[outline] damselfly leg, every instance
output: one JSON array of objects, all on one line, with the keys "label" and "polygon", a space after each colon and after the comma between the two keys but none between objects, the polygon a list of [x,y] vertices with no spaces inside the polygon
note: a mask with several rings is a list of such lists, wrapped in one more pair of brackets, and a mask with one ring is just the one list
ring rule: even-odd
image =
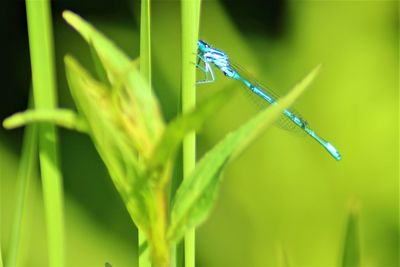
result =
[{"label": "damselfly leg", "polygon": [[209,63],[205,61],[204,57],[200,55],[198,55],[198,61],[196,65],[196,67],[204,73],[204,79],[195,81],[197,84],[208,83],[214,82],[215,80],[214,74],[212,69]]}]

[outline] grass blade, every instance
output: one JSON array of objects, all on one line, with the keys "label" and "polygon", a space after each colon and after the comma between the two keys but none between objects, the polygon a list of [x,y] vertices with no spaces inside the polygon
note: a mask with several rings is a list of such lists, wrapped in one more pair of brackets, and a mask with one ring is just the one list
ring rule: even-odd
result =
[{"label": "grass blade", "polygon": [[150,28],[151,30],[150,23],[150,0],[142,0],[141,3],[140,31],[140,72],[145,81],[147,81],[150,86],[151,84],[151,33]]},{"label": "grass blade", "polygon": [[[44,123],[39,126],[39,156],[42,181],[48,243],[49,265],[60,267],[64,266],[65,260],[64,212],[64,205],[62,183],[62,178],[58,156],[58,138],[55,126],[49,123]],[[30,52],[32,68],[32,75],[35,109],[56,109],[56,88],[55,63],[53,47],[53,41],[50,6],[50,1],[46,0],[34,1],[27,0],[26,3],[28,27]]]},{"label": "grass blade", "polygon": [[[141,3],[140,26],[140,74],[149,85],[151,88],[151,42],[150,19],[150,0],[142,0]],[[143,249],[143,252],[139,254],[139,267],[151,267],[150,254],[150,249]],[[147,239],[145,234],[139,230],[138,233],[139,247],[143,247],[143,245],[147,243]]]},{"label": "grass blade", "polygon": [[[181,79],[182,85],[182,112],[184,113],[194,108],[196,101],[196,90],[195,86],[196,82],[196,72],[194,62],[196,62],[196,58],[200,13],[200,0],[181,0],[182,20],[182,75]],[[195,134],[194,132],[187,135],[183,142],[183,176],[185,180],[193,170],[195,166],[196,154]],[[195,267],[195,230],[193,229],[186,233],[184,242],[185,260],[185,267]]]},{"label": "grass blade", "polygon": [[169,237],[175,242],[179,241],[185,232],[195,227],[205,220],[211,209],[214,201],[220,178],[225,166],[233,159],[270,125],[271,125],[284,109],[289,107],[300,95],[307,87],[317,74],[319,68],[316,68],[293,89],[288,95],[283,98],[276,104],[259,113],[249,121],[243,125],[237,130],[229,134],[200,160],[196,168],[187,179],[184,179],[176,194],[171,214],[171,221],[169,231]]},{"label": "grass blade", "polygon": [[[17,187],[16,206],[13,224],[11,240],[10,241],[10,246],[7,257],[7,267],[13,267],[17,266],[18,258],[18,254],[21,231],[21,227],[22,223],[25,204],[26,204],[27,194],[31,176],[34,171],[34,167],[37,163],[37,129],[38,125],[34,124],[35,125],[30,125],[25,129],[22,147],[22,154],[19,166],[17,181]],[[30,101],[31,104],[34,101]]]},{"label": "grass blade", "polygon": [[358,219],[356,211],[352,208],[349,213],[347,225],[346,229],[345,240],[343,249],[342,264],[343,267],[357,267],[361,266],[360,263],[359,239],[358,232]]},{"label": "grass blade", "polygon": [[[0,267],[3,267],[3,262],[2,251],[1,242],[2,238],[1,240],[1,234],[0,237]],[[0,214],[0,222],[1,222],[2,216],[1,211]],[[0,223],[0,227],[1,227],[1,223]],[[1,205],[1,200],[0,203]]]}]

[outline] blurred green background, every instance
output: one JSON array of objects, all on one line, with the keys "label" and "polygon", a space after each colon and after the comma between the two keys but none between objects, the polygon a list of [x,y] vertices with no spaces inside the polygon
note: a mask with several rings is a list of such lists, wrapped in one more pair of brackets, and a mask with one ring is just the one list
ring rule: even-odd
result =
[{"label": "blurred green background", "polygon": [[[335,144],[344,156],[338,163],[310,138],[300,137],[275,127],[270,129],[239,158],[231,164],[225,174],[216,206],[209,220],[199,228],[197,236],[197,266],[280,266],[285,254],[290,266],[340,266],[349,206],[357,206],[359,217],[360,250],[362,266],[399,266],[399,131],[398,103],[399,75],[399,18],[397,1],[268,1],[221,1],[207,0],[202,3],[200,37],[229,54],[232,60],[249,70],[261,81],[283,94],[317,64],[322,63],[322,71],[309,90],[296,102],[296,107],[320,135]],[[103,266],[106,261],[115,266],[135,266],[137,255],[137,232],[89,138],[74,132],[60,130],[60,146],[66,198],[67,266]],[[71,9],[89,20],[134,58],[139,54],[139,2],[125,1],[82,1],[65,0],[52,3],[60,106],[74,108],[66,83],[62,59],[67,52],[72,54],[92,70],[88,46],[61,19],[62,10]],[[178,1],[158,0],[152,3],[153,85],[168,121],[178,112],[180,83],[180,6]],[[24,2],[7,1],[2,25],[6,39],[2,42],[5,68],[0,109],[1,119],[26,107],[30,77],[29,55]],[[0,128],[1,245],[3,256],[7,254],[15,199],[15,184],[23,130],[6,131]],[[19,266],[45,266],[47,262],[43,208],[39,176],[35,174],[29,188],[29,203],[23,229],[23,246],[24,260]],[[213,117],[198,135],[198,158],[224,136],[258,111],[245,95],[236,95]],[[218,74],[215,84],[198,86],[198,101],[233,82]]]}]

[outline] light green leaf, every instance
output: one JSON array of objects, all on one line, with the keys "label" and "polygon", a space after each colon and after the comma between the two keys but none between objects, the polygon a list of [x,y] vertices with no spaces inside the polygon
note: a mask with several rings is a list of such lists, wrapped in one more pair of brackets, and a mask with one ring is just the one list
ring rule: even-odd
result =
[{"label": "light green leaf", "polygon": [[[140,72],[145,81],[151,86],[151,38],[150,25],[150,0],[141,0],[140,29]],[[149,248],[142,251],[139,255],[139,267],[151,267]],[[144,247],[145,242],[147,245],[147,240],[145,234],[139,231],[138,234],[139,247]]]},{"label": "light green leaf", "polygon": [[276,118],[298,98],[315,77],[320,67],[317,67],[297,85],[294,88],[288,95],[284,97],[276,104],[259,113],[249,121],[243,125],[237,130],[229,134],[200,160],[192,174],[188,178],[184,179],[176,194],[172,208],[169,232],[169,238],[174,242],[178,242],[187,230],[197,226],[204,221],[210,212],[214,201],[221,175],[227,163],[233,159],[270,125],[273,123]]},{"label": "light green leaf", "polygon": [[0,247],[0,267],[3,267],[3,263],[1,249],[1,245]]},{"label": "light green leaf", "polygon": [[148,84],[142,77],[130,58],[120,50],[109,40],[88,23],[77,15],[69,11],[64,11],[63,16],[68,23],[77,30],[88,43],[92,45],[106,72],[109,80],[113,88],[119,96],[118,99],[121,111],[124,116],[122,119],[126,121],[129,125],[127,130],[133,135],[132,139],[137,140],[137,145],[144,144],[138,149],[147,155],[154,148],[150,145],[156,142],[161,134],[164,127],[164,122],[161,115],[158,102]]},{"label": "light green leaf", "polygon": [[198,130],[202,127],[206,120],[228,101],[234,94],[235,87],[229,86],[204,101],[197,106],[196,109],[188,113],[183,114],[177,117],[171,122],[169,123],[155,149],[149,163],[149,169],[154,169],[159,168],[174,157],[185,135],[190,132]]},{"label": "light green leaf", "polygon": [[357,267],[361,266],[360,263],[359,241],[358,230],[358,221],[357,214],[353,208],[349,213],[347,225],[343,250],[342,261],[342,267]]},{"label": "light green leaf", "polygon": [[85,121],[81,118],[74,112],[70,110],[63,109],[47,110],[40,110],[37,109],[33,110],[29,110],[22,112],[17,113],[4,120],[3,123],[4,128],[9,129],[17,128],[25,125],[33,123],[46,122],[50,122],[62,127],[69,129],[74,130],[85,133],[87,132],[87,126]]},{"label": "light green leaf", "polygon": [[121,126],[112,104],[111,92],[108,88],[94,80],[72,57],[66,55],[65,60],[67,78],[72,95],[79,112],[87,121],[88,131],[94,143],[99,154],[104,162],[117,189],[123,198],[134,221],[139,228],[148,232],[149,219],[147,211],[148,207],[146,196],[149,194],[148,189],[143,177],[143,167],[140,163],[134,148],[125,132],[121,130]]},{"label": "light green leaf", "polygon": [[141,0],[140,33],[140,71],[144,79],[151,85],[151,33],[150,26],[151,28],[150,21],[150,8],[151,10],[150,0]]},{"label": "light green leaf", "polygon": [[[62,14],[66,21],[79,32],[92,48],[95,61],[99,61],[106,74],[110,87],[105,84],[101,84],[96,81],[70,57],[66,57],[67,74],[72,94],[80,112],[84,115],[88,122],[89,131],[100,155],[105,163],[118,190],[124,200],[129,212],[139,229],[146,234],[152,253],[153,260],[164,258],[169,252],[165,237],[166,210],[165,187],[167,183],[162,183],[166,178],[157,179],[146,171],[146,163],[164,130],[165,124],[161,115],[158,102],[148,82],[144,80],[138,70],[138,60],[133,61],[120,50],[109,40],[88,23],[74,13],[67,11]],[[166,168],[162,175],[169,179],[172,168]]]},{"label": "light green leaf", "polygon": [[92,43],[90,42],[89,41],[89,46],[93,62],[96,70],[97,76],[100,82],[104,84],[109,87],[111,86],[111,85],[108,79],[106,71],[103,66],[99,57]]},{"label": "light green leaf", "polygon": [[[15,204],[12,233],[11,236],[7,256],[7,266],[15,266],[21,257],[20,245],[22,233],[22,224],[24,212],[28,201],[28,190],[31,179],[36,170],[35,169],[38,163],[37,151],[38,141],[38,125],[34,124],[27,126],[24,130],[24,134],[21,155],[19,166],[18,168],[17,185]],[[31,87],[30,92],[28,108],[33,107],[33,93]]]}]

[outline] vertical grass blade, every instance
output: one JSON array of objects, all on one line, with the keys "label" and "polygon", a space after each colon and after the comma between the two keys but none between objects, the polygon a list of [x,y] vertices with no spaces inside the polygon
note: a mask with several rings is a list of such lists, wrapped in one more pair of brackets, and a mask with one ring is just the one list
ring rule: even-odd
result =
[{"label": "vertical grass blade", "polygon": [[[146,82],[151,86],[151,49],[150,14],[150,0],[142,0],[141,3],[140,28],[140,73]],[[151,267],[150,250],[147,245],[147,249],[144,249],[139,255],[139,267]],[[145,234],[139,230],[138,235],[139,243],[139,247],[142,247],[147,242]]]},{"label": "vertical grass blade", "polygon": [[358,224],[357,213],[352,208],[349,213],[346,231],[342,257],[342,267],[357,267],[361,266],[360,263],[359,239],[358,230]]},{"label": "vertical grass blade", "polygon": [[[28,186],[37,161],[37,124],[33,124],[26,127],[24,134],[21,159],[20,161],[17,180],[17,186],[16,207],[14,216],[12,232],[6,266],[9,267],[13,267],[17,266],[18,258],[18,254],[21,232],[21,228],[25,206],[27,198]],[[31,107],[33,106],[32,94],[28,105]]]},{"label": "vertical grass blade", "polygon": [[[181,79],[182,89],[182,111],[183,113],[187,112],[195,107],[196,99],[196,72],[195,68],[196,56],[198,36],[200,12],[200,0],[181,0],[182,20],[182,75]],[[196,157],[196,153],[195,132],[187,135],[183,142],[183,175],[184,179],[189,176],[195,166]],[[195,230],[191,228],[185,236],[184,242],[185,260],[185,267],[195,267]]]},{"label": "vertical grass blade", "polygon": [[[43,190],[43,194],[45,211],[48,248],[49,266],[64,267],[64,212],[62,184],[62,180],[58,156],[58,139],[55,126],[49,123],[43,123],[39,125],[38,133],[39,135],[39,157]],[[34,99],[34,104],[36,109],[52,109],[56,108],[56,89],[55,64],[53,44],[52,25],[50,7],[50,1],[46,0],[39,0],[33,1],[27,0],[26,3],[28,28],[32,75]]]},{"label": "vertical grass blade", "polygon": [[150,14],[150,0],[142,0],[141,3],[140,31],[140,72],[144,79],[151,85],[151,49]]},{"label": "vertical grass blade", "polygon": [[[3,260],[2,256],[1,241],[0,243],[0,267],[3,267]],[[1,220],[1,215],[2,215],[0,212],[0,218]],[[1,234],[0,236],[0,241],[1,239]],[[1,223],[0,225],[1,227]]]},{"label": "vertical grass blade", "polygon": [[[1,233],[2,225],[3,217],[2,219],[3,214],[2,213],[2,209],[0,208],[0,267],[3,267],[3,262],[2,251],[2,247],[1,242],[2,238]],[[1,200],[2,202],[1,187],[0,189],[0,206],[1,208],[2,206]],[[0,163],[0,171],[2,170],[1,165]],[[0,180],[0,186],[2,181],[3,180]]]}]

